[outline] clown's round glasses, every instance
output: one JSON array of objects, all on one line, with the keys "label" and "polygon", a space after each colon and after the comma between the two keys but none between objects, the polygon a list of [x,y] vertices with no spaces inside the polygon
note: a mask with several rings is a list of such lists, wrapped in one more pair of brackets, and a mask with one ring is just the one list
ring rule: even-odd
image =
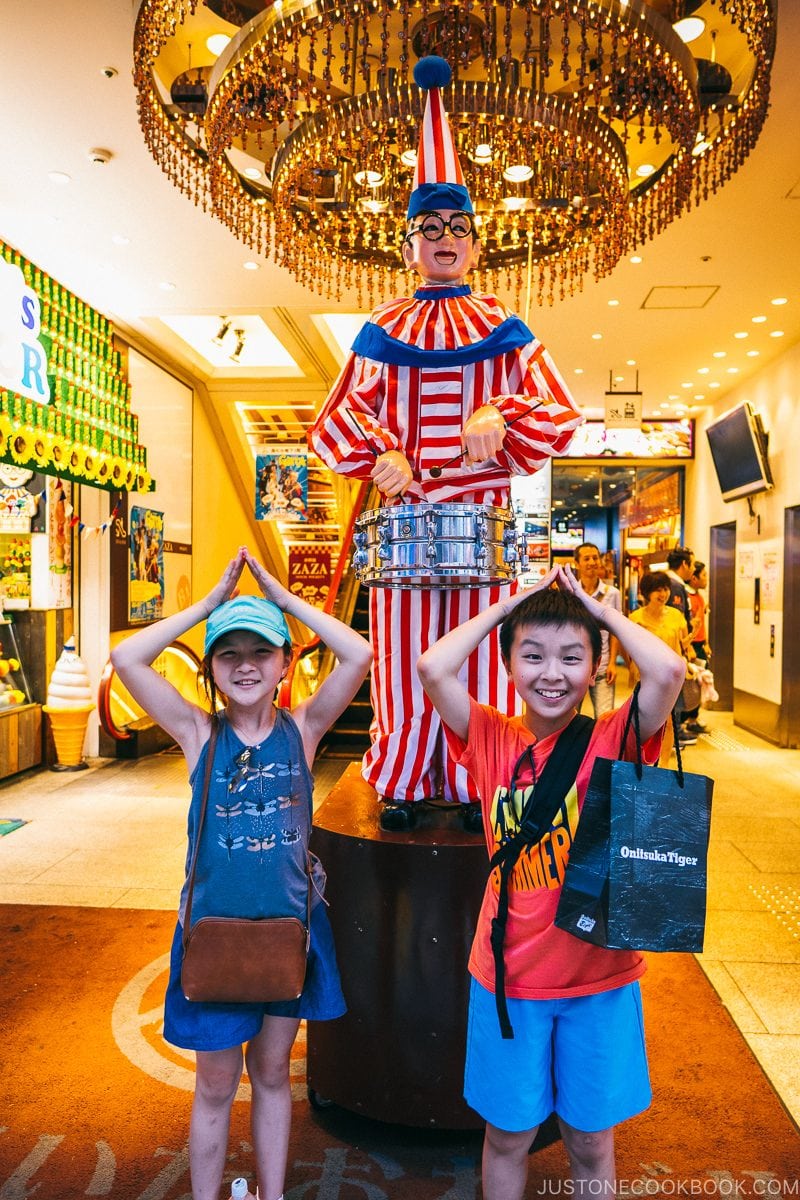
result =
[{"label": "clown's round glasses", "polygon": [[421,224],[407,233],[406,240],[410,239],[414,234],[420,233],[427,241],[434,242],[441,240],[448,229],[455,239],[463,239],[475,234],[474,225],[470,214],[458,212],[446,220],[437,214],[428,214],[423,217]]}]

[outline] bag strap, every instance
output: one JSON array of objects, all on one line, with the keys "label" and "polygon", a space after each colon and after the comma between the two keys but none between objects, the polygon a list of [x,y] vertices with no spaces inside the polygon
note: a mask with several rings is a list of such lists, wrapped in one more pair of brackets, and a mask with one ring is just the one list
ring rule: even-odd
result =
[{"label": "bag strap", "polygon": [[[201,834],[206,814],[212,769],[219,727],[218,719],[213,716],[211,732],[208,743],[206,763],[199,818],[189,875],[189,880],[184,917],[182,939],[185,952],[189,938],[192,902],[195,880],[195,873],[200,843]],[[312,879],[310,867],[307,860],[306,869],[308,884],[306,933],[306,948],[307,952],[310,945],[311,912],[312,904]]]},{"label": "bag strap", "polygon": [[511,1040],[514,1036],[508,1013],[505,989],[505,967],[503,951],[508,915],[510,877],[523,849],[536,844],[545,830],[553,821],[569,789],[573,784],[589,743],[595,723],[594,719],[577,714],[561,733],[522,813],[518,832],[495,851],[490,860],[490,870],[498,867],[500,874],[497,914],[492,920],[490,938],[495,970],[495,998],[502,1038]]},{"label": "bag strap", "polygon": [[[634,728],[636,748],[636,757],[634,762],[637,778],[641,780],[643,771],[642,746],[639,718],[639,693],[640,683],[637,682],[631,697],[628,714],[621,739],[618,758],[623,759],[632,722]],[[679,738],[679,729],[675,706],[672,707],[671,718],[676,756],[677,777],[679,787],[684,788],[684,773]]]},{"label": "bag strap", "polygon": [[188,942],[196,867],[200,843],[200,839],[205,817],[216,745],[218,734],[219,723],[217,716],[212,716],[212,726],[207,746],[207,754],[199,818],[189,875],[189,880],[183,926],[183,943],[185,949]]}]

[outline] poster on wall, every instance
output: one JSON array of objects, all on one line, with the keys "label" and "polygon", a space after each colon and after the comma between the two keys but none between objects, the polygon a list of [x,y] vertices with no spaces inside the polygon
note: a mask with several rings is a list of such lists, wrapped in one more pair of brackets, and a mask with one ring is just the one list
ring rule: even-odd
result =
[{"label": "poster on wall", "polygon": [[288,590],[316,607],[323,607],[328,594],[331,577],[331,552],[329,547],[310,544],[290,547],[288,563]]},{"label": "poster on wall", "polygon": [[128,620],[130,625],[146,624],[162,618],[164,605],[163,536],[164,532],[164,514],[148,508],[133,506],[130,511],[129,530],[129,603]]},{"label": "poster on wall", "polygon": [[256,481],[255,516],[258,521],[276,519],[288,521],[306,522],[308,518],[308,454],[304,447],[293,447],[271,452],[258,453],[256,460]]}]

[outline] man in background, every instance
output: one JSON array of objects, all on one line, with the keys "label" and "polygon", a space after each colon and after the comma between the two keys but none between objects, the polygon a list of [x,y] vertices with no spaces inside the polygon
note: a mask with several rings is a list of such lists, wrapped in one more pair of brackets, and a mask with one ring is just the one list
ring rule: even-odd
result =
[{"label": "man in background", "polygon": [[686,547],[676,546],[667,555],[667,574],[670,580],[670,594],[668,605],[677,608],[686,621],[691,633],[692,612],[686,587],[687,582],[691,579],[694,568],[694,552]]},{"label": "man in background", "polygon": [[[621,595],[619,589],[601,578],[602,560],[598,547],[592,543],[585,542],[576,548],[574,554],[575,572],[584,591],[604,606],[622,612]],[[618,640],[601,626],[602,652],[594,684],[589,687],[589,695],[592,703],[595,719],[614,708],[617,667]]]}]

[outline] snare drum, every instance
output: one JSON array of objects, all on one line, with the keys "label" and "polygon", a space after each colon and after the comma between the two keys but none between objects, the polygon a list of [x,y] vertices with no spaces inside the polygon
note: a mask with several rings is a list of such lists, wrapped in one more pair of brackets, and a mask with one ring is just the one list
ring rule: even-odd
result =
[{"label": "snare drum", "polygon": [[356,520],[353,565],[358,579],[368,586],[420,588],[469,588],[509,582],[514,578],[521,557],[517,549],[517,533],[512,512],[489,505],[424,502],[373,509]]}]

